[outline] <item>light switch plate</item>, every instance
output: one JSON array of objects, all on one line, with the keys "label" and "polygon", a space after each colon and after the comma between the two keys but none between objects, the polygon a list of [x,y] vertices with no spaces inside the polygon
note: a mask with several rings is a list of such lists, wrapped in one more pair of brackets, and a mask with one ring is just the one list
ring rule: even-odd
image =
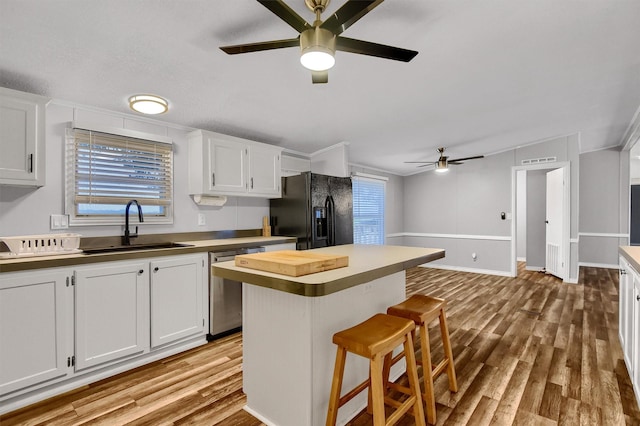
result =
[{"label": "light switch plate", "polygon": [[54,230],[55,229],[68,229],[69,225],[69,219],[68,215],[51,214],[50,219],[50,229]]}]

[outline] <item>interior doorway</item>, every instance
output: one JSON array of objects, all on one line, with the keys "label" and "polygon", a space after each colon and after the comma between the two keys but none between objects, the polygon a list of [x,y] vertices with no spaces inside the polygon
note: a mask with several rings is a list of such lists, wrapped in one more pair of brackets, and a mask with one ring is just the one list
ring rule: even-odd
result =
[{"label": "interior doorway", "polygon": [[[569,279],[570,255],[570,162],[557,162],[523,166],[512,167],[512,217],[511,276],[517,276],[517,262],[526,260],[526,269],[548,272],[564,280]],[[521,193],[529,187],[529,194]],[[522,202],[529,206],[523,210]],[[522,183],[524,176],[526,184]]]}]

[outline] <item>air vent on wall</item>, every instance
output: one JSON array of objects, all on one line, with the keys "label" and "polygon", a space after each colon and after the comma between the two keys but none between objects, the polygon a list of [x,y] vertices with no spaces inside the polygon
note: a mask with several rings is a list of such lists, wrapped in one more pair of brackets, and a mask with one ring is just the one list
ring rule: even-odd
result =
[{"label": "air vent on wall", "polygon": [[557,161],[557,157],[541,157],[543,158],[527,159],[521,161],[522,165],[527,165],[544,163],[548,163]]}]

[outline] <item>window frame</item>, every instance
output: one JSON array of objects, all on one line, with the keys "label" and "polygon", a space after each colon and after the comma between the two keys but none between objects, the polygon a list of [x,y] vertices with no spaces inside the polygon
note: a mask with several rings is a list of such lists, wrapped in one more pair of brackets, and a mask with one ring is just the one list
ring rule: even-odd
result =
[{"label": "window frame", "polygon": [[353,210],[354,244],[371,244],[382,245],[386,244],[387,239],[386,238],[386,190],[387,192],[386,184],[389,178],[385,177],[357,172],[352,175],[352,180],[354,184],[360,185],[360,182],[368,182],[381,184],[382,188],[382,194],[381,198],[382,202],[381,211],[381,215],[375,216],[381,220],[381,228],[379,237],[381,241],[380,243],[370,243],[357,241],[356,234],[357,227],[356,222],[357,213],[356,208],[356,189],[353,190]]},{"label": "window frame", "polygon": [[[75,152],[76,140],[75,131],[80,130],[141,141],[147,143],[171,145],[169,164],[169,186],[171,195],[166,206],[164,215],[144,214],[144,224],[173,224],[174,196],[175,196],[173,167],[174,163],[174,152],[172,139],[167,137],[133,130],[75,122],[71,122],[66,130],[65,143],[65,212],[69,217],[69,226],[121,225],[125,223],[124,213],[101,215],[97,214],[83,215],[77,213],[76,192],[76,175]],[[137,216],[137,208],[130,209],[130,215]],[[145,208],[145,199],[139,197],[138,202]],[[137,218],[132,219],[137,223]],[[136,199],[133,195],[130,199]],[[120,205],[122,203],[112,203]]]}]

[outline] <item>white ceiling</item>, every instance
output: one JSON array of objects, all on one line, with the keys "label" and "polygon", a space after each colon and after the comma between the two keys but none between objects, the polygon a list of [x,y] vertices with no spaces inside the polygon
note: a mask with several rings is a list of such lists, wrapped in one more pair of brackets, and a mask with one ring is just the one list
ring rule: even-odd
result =
[{"label": "white ceiling", "polygon": [[[344,32],[344,36],[420,51],[409,64],[339,51],[327,85],[312,85],[310,73],[300,65],[298,48],[228,56],[218,46],[296,37],[298,33],[255,0],[105,0],[0,0],[0,86],[127,113],[127,96],[138,93],[156,93],[169,99],[171,111],[158,118],[164,121],[249,138],[309,154],[341,142],[349,143],[350,162],[404,175],[416,172],[416,166],[402,163],[411,160],[436,160],[438,146],[446,146],[450,157],[485,155],[547,138],[580,132],[582,152],[618,145],[640,104],[640,0],[387,0]],[[308,23],[314,19],[301,0],[286,0]],[[323,18],[341,6],[345,0],[333,0]]]}]

